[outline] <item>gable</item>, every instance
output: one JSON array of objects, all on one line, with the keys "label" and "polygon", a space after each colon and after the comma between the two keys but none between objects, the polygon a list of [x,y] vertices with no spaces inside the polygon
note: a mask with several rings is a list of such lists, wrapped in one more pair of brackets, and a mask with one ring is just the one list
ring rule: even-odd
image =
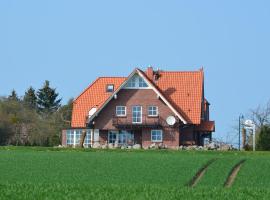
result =
[{"label": "gable", "polygon": [[[143,121],[148,115],[148,106],[157,106],[159,111],[158,115],[163,119],[165,119],[169,116],[174,114],[169,107],[160,99],[158,98],[155,92],[151,89],[123,89],[118,92],[116,100],[114,97],[99,113],[98,116],[94,119],[95,123],[95,128],[100,129],[110,130],[114,130],[115,128],[112,123],[113,123],[112,119],[116,114],[116,106],[126,106],[126,112],[125,119],[132,120],[132,106],[142,106],[142,117]],[[151,117],[148,121],[152,121]]]},{"label": "gable", "polygon": [[127,81],[127,82],[123,88],[126,89],[150,89],[149,85],[148,85],[144,79],[145,78],[143,78],[136,73]]}]

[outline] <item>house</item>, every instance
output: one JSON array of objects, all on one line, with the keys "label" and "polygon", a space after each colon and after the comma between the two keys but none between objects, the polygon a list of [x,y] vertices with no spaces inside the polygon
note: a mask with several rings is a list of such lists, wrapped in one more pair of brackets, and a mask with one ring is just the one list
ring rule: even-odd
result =
[{"label": "house", "polygon": [[176,148],[182,145],[204,145],[205,139],[211,140],[212,134],[215,130],[215,122],[209,120],[209,104],[204,95],[204,73],[203,69],[196,71],[169,71],[155,70],[151,67],[148,67],[145,72],[137,68],[127,77],[99,77],[74,100],[73,107],[71,129],[63,130],[62,137],[62,146],[74,146],[79,145],[82,131],[85,130],[87,134],[83,145],[89,147],[95,143],[104,144],[127,145],[140,144],[144,149],[153,144],[165,145],[169,148]]}]

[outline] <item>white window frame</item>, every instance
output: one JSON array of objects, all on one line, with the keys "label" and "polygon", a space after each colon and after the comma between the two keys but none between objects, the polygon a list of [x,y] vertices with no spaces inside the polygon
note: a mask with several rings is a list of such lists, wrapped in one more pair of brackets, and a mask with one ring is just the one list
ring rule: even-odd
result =
[{"label": "white window frame", "polygon": [[141,88],[147,88],[148,86],[144,79],[141,77],[139,77],[138,80],[138,87]]},{"label": "white window frame", "polygon": [[[151,141],[154,142],[162,142],[163,140],[163,130],[159,130],[161,129],[157,130],[151,130]],[[160,139],[158,139],[159,135],[158,137],[158,133],[162,134],[160,135]]]},{"label": "white window frame", "polygon": [[[137,106],[132,106],[132,123],[135,124],[141,124],[142,122],[142,112],[143,114],[142,106],[136,105]],[[140,112],[140,116],[136,114],[136,115],[134,118],[134,112],[137,113],[139,113],[139,111],[138,110],[134,111],[134,107],[135,108],[140,108]],[[140,120],[139,122],[138,120],[139,118]],[[137,119],[135,120],[133,119]]]},{"label": "white window frame", "polygon": [[[151,117],[157,117],[159,114],[158,110],[158,106],[156,106],[150,105],[152,106],[148,106],[148,116]],[[153,112],[157,112],[156,113],[154,116]],[[156,108],[156,110],[152,109],[155,108]],[[152,112],[152,114],[149,113]]]},{"label": "white window frame", "polygon": [[[72,145],[74,147],[80,143],[81,136],[83,129],[70,129],[66,131],[66,145]],[[90,146],[91,144],[92,137],[91,135],[92,129],[88,129],[84,130],[86,131],[86,136],[84,142],[84,146]]]},{"label": "white window frame", "polygon": [[[108,143],[109,143],[113,144],[118,143],[118,133],[120,132],[116,131],[108,131]],[[110,140],[110,134],[115,134],[115,139],[112,143]]]},{"label": "white window frame", "polygon": [[106,92],[110,92],[110,93],[114,92],[114,84],[108,84],[106,87]]},{"label": "white window frame", "polygon": [[126,85],[125,88],[128,89],[151,89],[151,88],[144,79],[144,78],[140,76],[137,74],[134,75],[134,76],[130,78],[130,79]]},{"label": "white window frame", "polygon": [[133,141],[131,142],[134,143],[134,133],[132,132],[127,131],[123,130],[121,130],[120,132],[119,130],[118,137],[118,144],[122,145],[124,144],[128,144],[128,140],[129,140]]},{"label": "white window frame", "polygon": [[[126,106],[116,106],[116,113],[115,111],[116,116],[121,117],[126,117],[126,113],[127,115],[126,110]],[[119,113],[120,112],[121,113],[124,111],[124,114],[119,114],[118,115],[118,108],[125,108],[123,109],[125,110],[120,109]]]}]

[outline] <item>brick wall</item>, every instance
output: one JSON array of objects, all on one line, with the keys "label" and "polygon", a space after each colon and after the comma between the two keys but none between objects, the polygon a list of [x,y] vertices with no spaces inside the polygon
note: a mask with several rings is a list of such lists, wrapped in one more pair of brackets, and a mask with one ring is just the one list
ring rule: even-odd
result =
[{"label": "brick wall", "polygon": [[[96,129],[105,130],[116,130],[116,129],[112,124],[112,118],[115,113],[116,106],[122,105],[123,106],[127,106],[127,114],[131,119],[132,110],[132,106],[137,105],[143,106],[142,107],[143,115],[148,115],[147,110],[150,105],[158,106],[159,114],[159,116],[165,119],[170,115],[174,115],[173,113],[168,106],[164,104],[164,102],[159,99],[158,99],[156,94],[153,90],[149,89],[142,89],[138,90],[134,89],[126,90],[128,89],[122,89],[118,94],[116,99],[112,99],[104,109],[100,112],[98,116],[95,120],[95,127]],[[149,120],[153,120],[154,119],[149,118]]]},{"label": "brick wall", "polygon": [[[163,128],[163,142],[154,142],[157,144],[162,143],[166,145],[170,148],[177,148],[179,145],[179,132],[177,128],[171,129],[167,128]],[[145,148],[149,147],[153,142],[151,140],[151,129],[143,129],[142,134],[142,146]]]}]

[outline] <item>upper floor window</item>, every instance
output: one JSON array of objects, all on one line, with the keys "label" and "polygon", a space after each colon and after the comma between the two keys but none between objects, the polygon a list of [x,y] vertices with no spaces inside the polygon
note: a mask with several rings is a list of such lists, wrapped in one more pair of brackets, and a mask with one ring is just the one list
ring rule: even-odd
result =
[{"label": "upper floor window", "polygon": [[125,88],[131,89],[134,88],[136,89],[141,88],[149,88],[148,84],[147,84],[143,78],[136,74],[131,78],[130,79],[125,86]]},{"label": "upper floor window", "polygon": [[106,92],[114,92],[114,85],[112,84],[108,84],[106,88]]},{"label": "upper floor window", "polygon": [[126,107],[124,106],[116,106],[116,116],[126,116]]},{"label": "upper floor window", "polygon": [[148,109],[148,116],[152,117],[151,116],[153,117],[158,116],[158,107],[156,106],[149,106]]},{"label": "upper floor window", "polygon": [[132,123],[136,124],[137,123],[142,123],[142,106],[133,106],[132,109]]},{"label": "upper floor window", "polygon": [[142,77],[139,77],[139,87],[144,87],[142,88],[148,87],[148,86],[145,81],[144,81]]},{"label": "upper floor window", "polygon": [[135,88],[136,86],[136,78],[134,75],[129,81],[127,85],[127,87],[131,88]]},{"label": "upper floor window", "polygon": [[163,138],[163,131],[161,130],[151,130],[151,141],[154,142],[162,142]]}]

